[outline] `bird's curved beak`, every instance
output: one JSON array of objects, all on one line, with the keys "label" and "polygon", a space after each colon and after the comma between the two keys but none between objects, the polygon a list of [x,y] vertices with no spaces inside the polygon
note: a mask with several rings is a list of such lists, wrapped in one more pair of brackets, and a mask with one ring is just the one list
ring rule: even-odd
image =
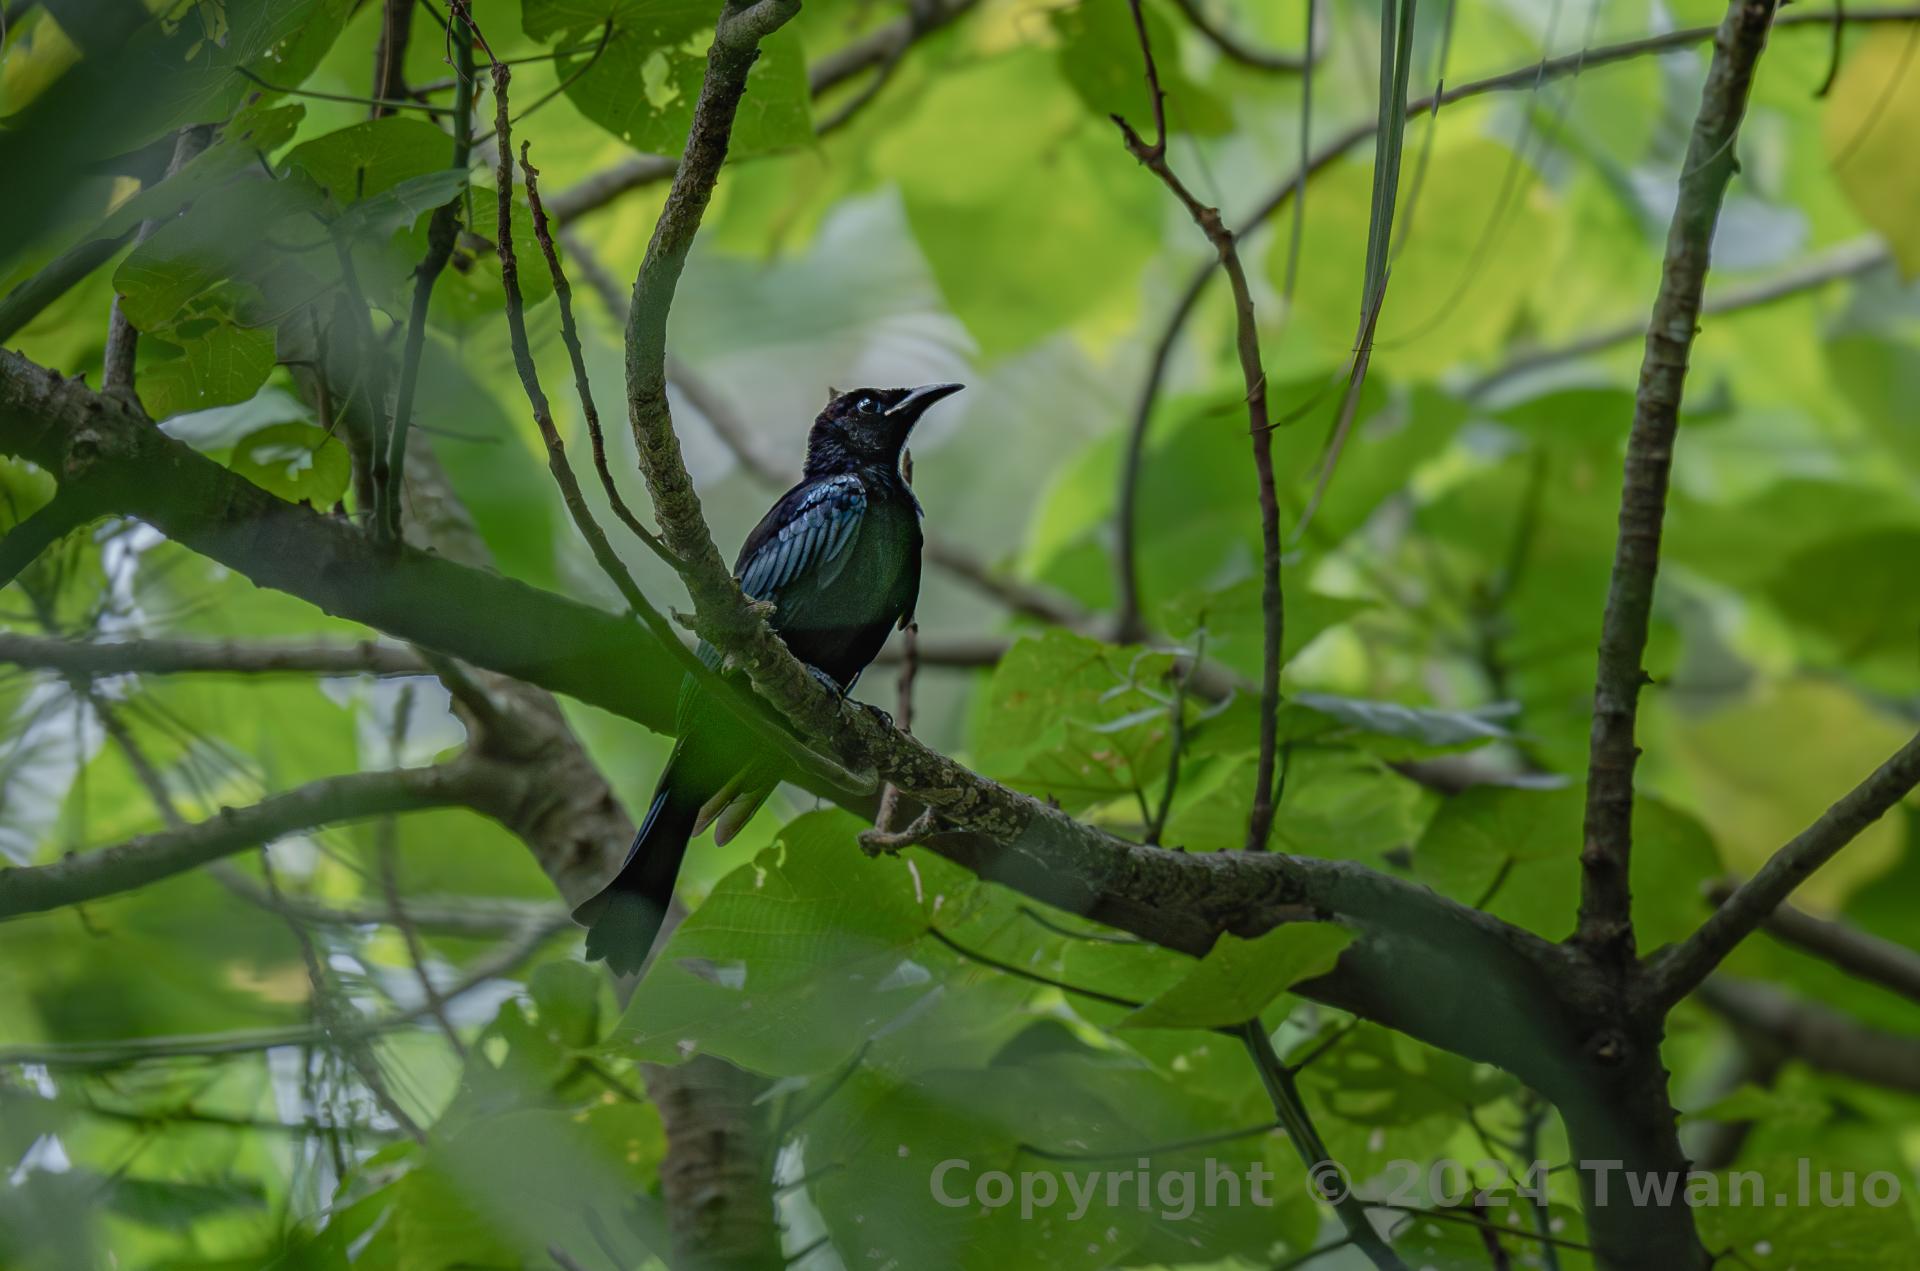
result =
[{"label": "bird's curved beak", "polygon": [[886,412],[888,417],[910,423],[917,419],[932,404],[962,390],[965,386],[956,382],[917,387],[911,390],[907,396]]}]

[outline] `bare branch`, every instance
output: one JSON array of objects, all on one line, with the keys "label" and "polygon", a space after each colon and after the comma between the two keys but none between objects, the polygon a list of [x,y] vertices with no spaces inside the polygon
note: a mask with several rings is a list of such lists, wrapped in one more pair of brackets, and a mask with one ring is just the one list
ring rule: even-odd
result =
[{"label": "bare branch", "polygon": [[51,500],[8,531],[0,541],[0,588],[12,582],[58,540],[101,515],[97,492],[77,486],[62,485]]},{"label": "bare branch", "polygon": [[535,236],[547,263],[556,298],[563,342],[569,355],[577,395],[590,438],[594,462],[610,507],[624,526],[670,567],[678,564],[655,535],[641,523],[620,494],[608,464],[604,434],[584,362],[584,353],[573,311],[571,285],[561,264],[538,188],[538,172],[527,159],[527,148],[523,143],[521,163]]},{"label": "bare branch", "polygon": [[376,103],[372,109],[372,117],[377,119],[394,113],[395,107],[387,103],[406,98],[409,92],[404,77],[404,62],[409,42],[413,16],[419,0],[383,0],[382,23],[375,50],[375,66],[370,95]]},{"label": "bare branch", "polygon": [[[1264,1026],[1256,1017],[1240,1028],[1240,1035],[1288,1137],[1312,1179],[1317,1179],[1315,1171],[1333,1158],[1309,1116],[1292,1071],[1280,1059]],[[1322,1197],[1335,1211],[1350,1242],[1381,1271],[1406,1271],[1406,1264],[1374,1228],[1367,1214],[1367,1204],[1348,1187],[1337,1186],[1322,1193]]]},{"label": "bare branch", "polygon": [[[0,1048],[0,1065],[37,1064],[55,1068],[112,1068],[143,1061],[253,1053],[285,1046],[315,1045],[327,1040],[323,1031],[309,1025],[210,1034],[148,1037],[68,1044],[53,1043]],[[527,924],[486,957],[475,961],[460,980],[443,991],[441,1000],[450,1002],[517,970],[556,934],[572,926],[564,913]],[[413,1025],[425,1016],[425,1005],[386,1016],[350,1022],[344,1027],[353,1034],[367,1039]]]},{"label": "bare branch", "polygon": [[1235,303],[1237,352],[1246,392],[1246,405],[1261,509],[1263,645],[1258,754],[1253,801],[1246,839],[1247,851],[1265,850],[1273,821],[1281,654],[1284,631],[1284,596],[1281,585],[1279,513],[1272,458],[1272,429],[1269,424],[1266,375],[1261,362],[1257,322],[1249,283],[1232,234],[1216,209],[1199,202],[1167,164],[1164,100],[1139,0],[1130,0],[1154,115],[1155,141],[1149,146],[1122,117],[1114,116],[1129,151],[1168,187],[1209,240],[1228,278]]},{"label": "bare branch", "polygon": [[1254,69],[1285,73],[1300,73],[1324,53],[1316,44],[1304,54],[1289,54],[1277,53],[1248,44],[1209,17],[1202,8],[1203,0],[1173,0],[1176,6],[1196,29],[1229,60]]},{"label": "bare branch", "polygon": [[1663,1009],[1695,989],[1741,941],[1769,919],[1796,887],[1920,784],[1920,735],[1914,737],[1884,764],[1772,856],[1752,878],[1732,890],[1717,910],[1688,938],[1649,959],[1644,994],[1650,1005]]},{"label": "bare branch", "polygon": [[[386,440],[385,479],[376,486],[373,530],[376,537],[396,542],[401,536],[401,508],[412,410],[425,343],[430,300],[437,281],[449,262],[458,235],[462,193],[458,193],[433,211],[429,221],[426,252],[414,273],[414,285],[391,424]],[[480,37],[466,4],[457,1],[450,6],[453,21],[447,32],[455,54],[455,91],[451,169],[463,172],[468,168],[472,146],[472,112],[474,81],[473,43]],[[404,57],[405,29],[395,30],[395,6],[411,11],[414,0],[393,0],[386,14],[380,57]],[[382,61],[376,74],[399,79],[400,67]],[[388,48],[389,35],[397,38],[397,49]]]},{"label": "bare branch", "polygon": [[[1726,288],[1706,296],[1701,307],[1701,316],[1722,315],[1762,307],[1873,272],[1891,263],[1892,253],[1878,236],[1846,242],[1820,252],[1765,281]],[[1586,357],[1644,335],[1647,326],[1642,319],[1628,319],[1589,331],[1561,345],[1537,349],[1517,355],[1473,383],[1463,395],[1480,399],[1508,381],[1545,368]]]},{"label": "bare branch", "polygon": [[240,643],[161,639],[97,642],[28,636],[13,632],[0,632],[0,663],[91,678],[123,674],[220,673],[412,676],[431,673],[415,652],[405,648],[368,641],[351,644]]},{"label": "bare branch", "polygon": [[[1862,980],[1874,983],[1920,1003],[1920,952],[1841,922],[1820,918],[1783,902],[1761,925],[1772,936],[1833,965]],[[1722,880],[1711,887],[1709,897],[1715,905],[1725,905],[1739,890],[1731,880]]]},{"label": "bare branch", "polygon": [[436,767],[353,774],[321,779],[241,809],[224,808],[215,816],[187,827],[143,836],[115,846],[68,857],[48,865],[0,870],[0,919],[35,913],[132,890],[288,834],[385,813],[492,801],[484,786],[500,778],[481,762],[464,760]]},{"label": "bare branch", "polygon": [[1758,58],[1764,49],[1775,6],[1774,0],[1734,0],[1723,21],[1686,154],[1658,292],[1649,324],[1632,427],[1628,437],[1616,549],[1600,640],[1588,774],[1577,942],[1601,961],[1623,968],[1632,961],[1634,945],[1629,885],[1638,695],[1647,678],[1643,658],[1648,637],[1671,461],[1688,360],[1699,321],[1714,232],[1725,192],[1737,167],[1736,142]]},{"label": "bare branch", "polygon": [[1873,1029],[1848,1016],[1816,1002],[1804,1000],[1765,985],[1716,975],[1699,986],[1698,997],[1708,1008],[1725,1019],[1744,1035],[1824,1071],[1899,1091],[1920,1094],[1920,1038]]},{"label": "bare branch", "polygon": [[[668,649],[683,649],[664,615],[648,600],[592,515],[568,461],[532,356],[518,277],[517,259],[510,222],[514,184],[508,90],[511,74],[509,67],[495,60],[492,66],[498,152],[496,171],[499,225],[497,250],[506,302],[506,313],[514,363],[548,454],[548,465],[578,532],[589,546],[597,564],[633,610]],[[523,152],[522,165],[532,179],[538,176]]]}]

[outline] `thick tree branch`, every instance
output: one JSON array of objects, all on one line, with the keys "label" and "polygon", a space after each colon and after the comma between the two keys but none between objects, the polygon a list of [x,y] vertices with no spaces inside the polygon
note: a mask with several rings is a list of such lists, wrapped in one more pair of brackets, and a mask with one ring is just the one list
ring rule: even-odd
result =
[{"label": "thick tree branch", "polygon": [[1920,1095],[1920,1038],[1877,1030],[1820,1003],[1804,1000],[1763,984],[1717,976],[1699,986],[1698,999],[1751,1040],[1827,1072],[1896,1090]]},{"label": "thick tree branch", "polygon": [[1581,894],[1576,941],[1596,957],[1616,967],[1627,967],[1635,953],[1629,886],[1638,694],[1647,679],[1643,658],[1648,637],[1670,469],[1689,356],[1698,326],[1714,234],[1725,192],[1737,168],[1736,141],[1759,56],[1764,49],[1775,6],[1773,0],[1734,0],[1721,27],[1685,158],[1658,291],[1650,321],[1625,462],[1616,550],[1603,620],[1596,677],[1581,861]]},{"label": "thick tree branch", "polygon": [[1647,965],[1643,992],[1653,1008],[1663,1009],[1695,989],[1741,941],[1769,919],[1796,887],[1920,784],[1920,734],[1769,859],[1751,879],[1733,889],[1716,911],[1690,937],[1654,956]]},{"label": "thick tree branch", "polygon": [[[1920,1004],[1920,952],[1838,921],[1823,919],[1783,902],[1761,924],[1766,931],[1777,939],[1837,967],[1862,980],[1875,983]],[[1738,891],[1735,884],[1729,879],[1711,887],[1708,898],[1716,905],[1724,905]]]},{"label": "thick tree branch", "polygon": [[[1532,1084],[1546,1092],[1555,1081],[1536,1069],[1580,1043],[1541,1040],[1561,1025],[1538,1005],[1584,982],[1578,959],[1491,917],[1350,863],[1227,854],[1187,854],[1129,844],[969,771],[859,710],[819,694],[817,683],[774,641],[771,652],[757,645],[743,664],[797,722],[881,758],[884,775],[958,829],[932,837],[928,847],[997,882],[1175,949],[1201,955],[1224,930],[1249,938],[1310,910],[1343,915],[1368,933],[1315,991],[1320,998],[1459,1053],[1533,1074]],[[640,625],[408,546],[382,552],[341,521],[281,502],[152,427],[125,405],[0,352],[0,449],[61,473],[75,445],[91,456],[68,480],[99,481],[120,510],[255,581],[470,663],[593,704],[662,732],[672,732],[677,664]],[[566,899],[591,892],[632,830],[588,762],[554,741],[522,808],[502,809],[500,819],[528,840]],[[514,718],[560,720],[551,700],[536,692]],[[850,807],[871,815],[871,801],[839,794]],[[584,829],[595,807],[607,822],[603,832]],[[768,667],[791,670],[782,681]]]},{"label": "thick tree branch", "polygon": [[435,767],[354,774],[325,778],[241,809],[223,808],[218,815],[198,823],[137,838],[119,845],[71,856],[49,865],[0,870],[0,919],[35,913],[128,891],[270,841],[285,834],[383,814],[424,808],[495,803],[496,797],[485,789],[501,775],[483,763],[465,760]]},{"label": "thick tree branch", "polygon": [[16,354],[0,351],[0,451],[28,459],[123,514],[138,517],[184,545],[236,570],[259,584],[299,595],[324,609],[394,636],[595,704],[663,730],[670,730],[676,688],[662,676],[605,674],[609,664],[644,669],[674,658],[648,631],[629,620],[535,590],[485,570],[454,562],[444,544],[433,554],[406,545],[380,551],[348,523],[281,501],[152,427],[136,408],[34,366]]}]

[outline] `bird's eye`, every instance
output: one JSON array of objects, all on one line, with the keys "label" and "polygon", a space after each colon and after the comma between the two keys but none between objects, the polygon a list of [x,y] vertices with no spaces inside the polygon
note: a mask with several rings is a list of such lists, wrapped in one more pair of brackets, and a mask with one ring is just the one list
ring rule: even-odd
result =
[{"label": "bird's eye", "polygon": [[878,404],[872,396],[862,396],[855,404],[856,411],[865,414],[877,413]]}]

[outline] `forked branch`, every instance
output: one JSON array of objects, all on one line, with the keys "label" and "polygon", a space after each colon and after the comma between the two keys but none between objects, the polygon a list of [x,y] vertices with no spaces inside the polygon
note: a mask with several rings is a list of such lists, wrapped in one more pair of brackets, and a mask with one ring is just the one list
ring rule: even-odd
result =
[{"label": "forked branch", "polygon": [[1672,457],[1688,362],[1700,316],[1714,233],[1727,187],[1738,166],[1735,145],[1758,61],[1773,19],[1775,0],[1733,0],[1719,31],[1701,103],[1684,159],[1659,287],[1649,326],[1625,461],[1617,543],[1599,644],[1583,835],[1581,893],[1576,941],[1604,963],[1624,968],[1635,954],[1629,885],[1638,695],[1648,678],[1644,665]]},{"label": "forked branch", "polygon": [[1253,801],[1246,838],[1247,850],[1265,850],[1273,822],[1281,652],[1284,632],[1284,594],[1281,586],[1279,512],[1272,458],[1272,430],[1268,418],[1266,377],[1262,364],[1254,306],[1248,280],[1231,230],[1227,228],[1218,210],[1197,199],[1168,165],[1164,100],[1140,0],[1129,0],[1143,58],[1154,118],[1155,140],[1149,144],[1122,116],[1114,116],[1129,152],[1165,184],[1205,234],[1229,280],[1235,303],[1237,352],[1246,391],[1246,403],[1261,512],[1263,643],[1258,754]]}]

